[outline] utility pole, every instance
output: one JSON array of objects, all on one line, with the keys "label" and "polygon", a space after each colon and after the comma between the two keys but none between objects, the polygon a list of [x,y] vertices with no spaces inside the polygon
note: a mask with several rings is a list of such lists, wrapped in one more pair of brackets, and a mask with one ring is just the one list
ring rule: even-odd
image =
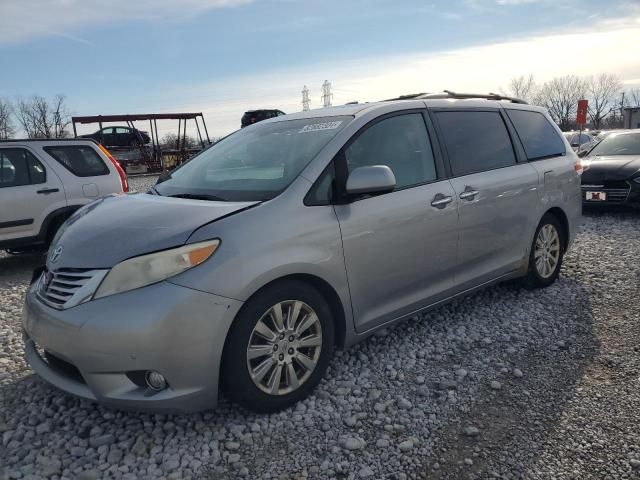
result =
[{"label": "utility pole", "polygon": [[330,107],[331,105],[331,99],[333,95],[331,91],[331,83],[327,80],[326,79],[322,85],[322,95],[323,107]]},{"label": "utility pole", "polygon": [[306,85],[305,85],[302,91],[302,101],[303,111],[309,111],[310,109],[310,105],[309,90]]}]

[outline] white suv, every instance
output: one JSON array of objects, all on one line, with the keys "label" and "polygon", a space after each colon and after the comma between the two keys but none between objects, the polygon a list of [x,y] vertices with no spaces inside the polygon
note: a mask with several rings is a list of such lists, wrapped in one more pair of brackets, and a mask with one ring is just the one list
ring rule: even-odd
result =
[{"label": "white suv", "polygon": [[101,196],[129,191],[125,172],[105,148],[92,140],[84,139],[46,140],[22,140],[0,141],[0,249],[19,251],[27,247],[46,245],[50,242],[58,228],[75,210]]}]

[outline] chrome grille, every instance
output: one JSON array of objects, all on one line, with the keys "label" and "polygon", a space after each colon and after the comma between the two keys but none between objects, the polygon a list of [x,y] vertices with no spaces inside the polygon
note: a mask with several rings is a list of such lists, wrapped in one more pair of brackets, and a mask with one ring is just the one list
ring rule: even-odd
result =
[{"label": "chrome grille", "polygon": [[583,198],[584,200],[584,192],[589,191],[597,191],[606,193],[606,201],[602,202],[593,202],[596,203],[623,203],[626,201],[630,191],[630,185],[624,181],[606,181],[599,184],[588,184],[582,185]]},{"label": "chrome grille", "polygon": [[108,270],[65,268],[61,268],[54,271],[44,270],[39,279],[36,288],[37,294],[41,301],[53,308],[60,309],[70,308],[90,299],[93,294],[108,271]]}]

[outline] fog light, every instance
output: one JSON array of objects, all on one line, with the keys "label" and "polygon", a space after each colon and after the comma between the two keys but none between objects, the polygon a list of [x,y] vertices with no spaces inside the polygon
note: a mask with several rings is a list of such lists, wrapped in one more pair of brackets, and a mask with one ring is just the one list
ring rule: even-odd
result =
[{"label": "fog light", "polygon": [[148,387],[152,389],[157,391],[165,389],[167,385],[166,379],[160,373],[153,371],[147,371],[145,375],[145,379]]}]

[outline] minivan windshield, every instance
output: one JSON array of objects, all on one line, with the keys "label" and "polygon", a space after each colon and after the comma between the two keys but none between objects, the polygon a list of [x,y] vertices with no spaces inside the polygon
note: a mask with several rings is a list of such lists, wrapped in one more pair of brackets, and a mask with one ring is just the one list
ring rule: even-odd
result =
[{"label": "minivan windshield", "polygon": [[273,122],[259,123],[236,132],[201,153],[173,172],[169,178],[155,187],[155,192],[165,196],[222,201],[262,201],[272,199],[286,189],[289,185],[330,140],[352,120],[352,116],[333,116]]},{"label": "minivan windshield", "polygon": [[631,133],[611,134],[594,147],[589,154],[591,156],[604,156],[627,155],[640,155],[640,132],[636,133]]}]

